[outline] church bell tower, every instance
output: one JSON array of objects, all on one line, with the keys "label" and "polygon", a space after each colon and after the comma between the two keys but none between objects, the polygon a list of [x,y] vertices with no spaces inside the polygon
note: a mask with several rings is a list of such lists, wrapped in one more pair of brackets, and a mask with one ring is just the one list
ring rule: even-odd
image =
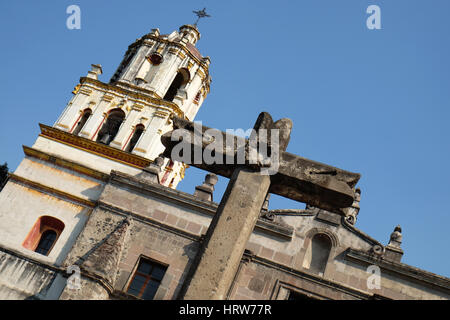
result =
[{"label": "church bell tower", "polygon": [[[158,28],[153,30],[130,45],[116,72],[107,84],[98,80],[103,68],[99,65],[93,65],[87,76],[82,78],[79,85],[75,88],[73,97],[60,117],[55,124],[54,128],[97,143],[97,151],[107,146],[116,149],[111,152],[122,151],[130,155],[122,155],[126,162],[138,162],[141,167],[145,160],[154,160],[164,149],[160,141],[160,135],[170,130],[171,126],[170,116],[174,115],[193,120],[209,91],[211,79],[209,75],[210,57],[203,57],[195,46],[200,37],[200,33],[195,26],[183,25],[179,30],[167,35],[161,35]],[[184,175],[185,165],[166,160],[160,182],[166,186],[175,187]]]},{"label": "church bell tower", "polygon": [[[40,124],[41,133],[32,147],[23,146],[25,156],[0,193],[0,246],[9,252],[15,252],[8,259],[31,260],[51,266],[61,266],[76,239],[85,226],[91,212],[101,200],[100,196],[112,170],[135,176],[140,174],[165,150],[159,137],[172,129],[172,116],[193,120],[210,90],[209,57],[203,57],[195,46],[201,35],[195,25],[183,25],[180,29],[169,34],[161,34],[157,28],[138,39],[128,47],[123,59],[109,82],[103,82],[100,78],[103,68],[95,63],[86,76],[81,78],[73,92],[73,96],[53,126]],[[160,184],[174,189],[183,177],[186,165],[165,159],[159,177]],[[27,289],[11,289],[10,296],[20,297]],[[12,276],[5,288],[20,288]],[[7,266],[17,265],[10,261]],[[124,199],[128,203],[133,199]]]}]

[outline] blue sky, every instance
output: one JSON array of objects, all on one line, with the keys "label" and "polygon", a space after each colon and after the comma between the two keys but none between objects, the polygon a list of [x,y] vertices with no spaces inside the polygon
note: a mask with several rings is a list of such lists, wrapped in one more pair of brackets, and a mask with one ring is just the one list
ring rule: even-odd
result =
[{"label": "blue sky", "polygon": [[[93,62],[103,65],[102,81],[108,82],[130,43],[156,27],[163,33],[170,33],[182,25],[196,21],[191,11],[205,7],[212,17],[201,21],[199,27],[202,37],[197,46],[203,54],[211,57],[212,90],[196,117],[206,125],[220,129],[252,127],[260,111],[269,111],[275,119],[290,117],[294,124],[288,151],[308,158],[362,174],[359,185],[362,190],[361,207],[357,227],[385,244],[397,223],[403,227],[403,262],[441,275],[450,276],[449,234],[450,212],[447,202],[450,197],[449,145],[450,55],[448,14],[450,7],[449,0],[407,0],[385,1],[374,0],[234,1],[74,1],[0,1],[0,38],[2,42],[0,53],[0,91],[2,116],[0,120],[1,163],[7,161],[12,172],[23,158],[22,144],[31,146],[39,133],[38,123],[53,124],[71,97],[71,92],[81,76],[85,76]],[[73,3],[81,7],[81,30],[67,30],[66,25],[66,8]],[[191,167],[179,189],[191,193],[203,180],[205,173]],[[381,8],[381,30],[369,30],[366,26],[366,8],[373,3]],[[273,197],[270,208],[304,208],[304,204]],[[226,184],[222,177],[217,186],[215,200],[219,201]]]}]

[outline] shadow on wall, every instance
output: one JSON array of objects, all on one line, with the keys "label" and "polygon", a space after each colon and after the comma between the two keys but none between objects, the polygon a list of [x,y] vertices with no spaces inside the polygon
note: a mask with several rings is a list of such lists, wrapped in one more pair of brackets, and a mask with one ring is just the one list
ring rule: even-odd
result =
[{"label": "shadow on wall", "polygon": [[81,232],[85,225],[87,221],[89,216],[93,209],[83,208],[80,212],[75,215],[74,219],[78,219],[72,230],[66,230],[62,231],[71,232],[70,236],[67,239],[58,256],[55,261],[56,266],[61,266],[61,265],[69,253],[73,246],[77,238]]}]

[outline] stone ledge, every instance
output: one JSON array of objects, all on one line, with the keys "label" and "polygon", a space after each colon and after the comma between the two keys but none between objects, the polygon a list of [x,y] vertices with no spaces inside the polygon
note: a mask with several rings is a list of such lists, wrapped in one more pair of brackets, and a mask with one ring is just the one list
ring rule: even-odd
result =
[{"label": "stone ledge", "polygon": [[14,174],[9,174],[10,181],[14,181],[15,182],[23,185],[29,188],[32,188],[42,193],[45,193],[57,198],[61,199],[65,201],[70,201],[78,205],[83,206],[90,208],[94,208],[96,205],[96,201],[82,198],[54,188],[46,186],[37,182],[30,180]]},{"label": "stone ledge", "polygon": [[351,232],[355,234],[372,245],[378,245],[382,247],[384,247],[384,245],[377,240],[371,237],[354,226],[348,222],[347,221],[345,218],[346,217],[341,217],[341,225],[345,228]]},{"label": "stone ledge", "polygon": [[140,169],[147,167],[152,161],[146,158],[105,145],[92,140],[77,136],[62,130],[39,123],[41,134],[39,135],[48,139],[65,144],[78,149],[109,159]]},{"label": "stone ledge", "polygon": [[32,148],[26,146],[22,146],[25,154],[27,156],[35,158],[64,168],[69,169],[105,182],[109,180],[109,175],[106,174],[99,171],[77,163],[73,161],[65,159],[63,157],[52,155],[48,153]]},{"label": "stone ledge", "polygon": [[0,245],[0,252],[3,252],[8,255],[13,256],[26,261],[30,263],[35,264],[43,268],[49,269],[50,270],[56,273],[65,273],[65,269],[43,262],[28,256],[26,256],[21,253],[20,252],[13,249],[4,247],[5,246]]},{"label": "stone ledge", "polygon": [[[150,184],[130,175],[112,170],[110,176],[110,183],[124,186],[132,189],[140,193],[144,192],[171,202],[184,205],[211,216],[215,215],[218,207],[218,203],[198,199],[191,194],[176,190],[157,184]],[[285,240],[291,240],[294,228],[285,226],[262,219],[258,219],[256,225],[256,229],[264,233],[268,233],[273,236],[274,235]]]},{"label": "stone ledge", "polygon": [[247,250],[245,250],[244,255],[242,259],[243,262],[250,262],[257,263],[266,267],[278,270],[285,273],[303,280],[309,281],[321,286],[333,289],[355,297],[361,299],[373,299],[373,295],[356,289],[347,287],[340,284],[306,272],[287,267],[271,260],[256,256],[252,254]]},{"label": "stone ledge", "polygon": [[199,236],[174,227],[170,226],[163,222],[154,219],[149,217],[145,217],[139,214],[131,213],[127,210],[104,202],[99,200],[98,204],[98,208],[112,212],[113,212],[122,216],[130,216],[137,221],[147,224],[160,229],[164,231],[169,232],[188,239],[194,241],[200,241],[201,237]]},{"label": "stone ledge", "polygon": [[349,248],[345,253],[345,259],[362,264],[372,264],[377,265],[381,268],[388,270],[393,273],[395,273],[420,282],[424,282],[430,285],[439,287],[449,294],[450,294],[450,279],[442,276],[413,267],[403,263],[397,262],[392,261],[381,258],[375,258],[371,255],[365,252]]}]

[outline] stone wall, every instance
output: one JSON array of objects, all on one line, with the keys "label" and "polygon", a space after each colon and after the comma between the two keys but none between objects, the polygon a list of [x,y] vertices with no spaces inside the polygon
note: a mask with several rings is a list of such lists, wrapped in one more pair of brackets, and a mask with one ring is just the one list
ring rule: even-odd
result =
[{"label": "stone wall", "polygon": [[[246,247],[246,251],[228,296],[229,299],[284,299],[293,291],[318,299],[450,299],[450,280],[374,254],[373,247],[382,245],[343,220],[323,213],[319,214],[314,210],[300,210],[297,214],[278,212],[274,219],[260,218]],[[110,182],[106,185],[98,204],[66,263],[71,263],[86,253],[110,233],[124,218],[131,217],[130,231],[119,261],[113,287],[116,294],[126,292],[132,276],[140,257],[146,257],[168,267],[166,274],[154,299],[172,299],[176,298],[209,224],[217,208],[217,203],[201,200],[191,195],[154,184],[148,184],[137,178],[118,173],[112,173]],[[318,274],[304,267],[304,259],[312,238],[317,233],[324,234],[329,237],[332,245],[324,273]],[[378,265],[381,271],[381,289],[369,289],[367,282],[372,274],[367,271],[369,265]]]},{"label": "stone wall", "polygon": [[0,300],[46,299],[58,299],[61,292],[65,284],[65,280],[61,277],[58,269],[49,266],[30,259],[26,259],[16,252],[0,248]]}]

